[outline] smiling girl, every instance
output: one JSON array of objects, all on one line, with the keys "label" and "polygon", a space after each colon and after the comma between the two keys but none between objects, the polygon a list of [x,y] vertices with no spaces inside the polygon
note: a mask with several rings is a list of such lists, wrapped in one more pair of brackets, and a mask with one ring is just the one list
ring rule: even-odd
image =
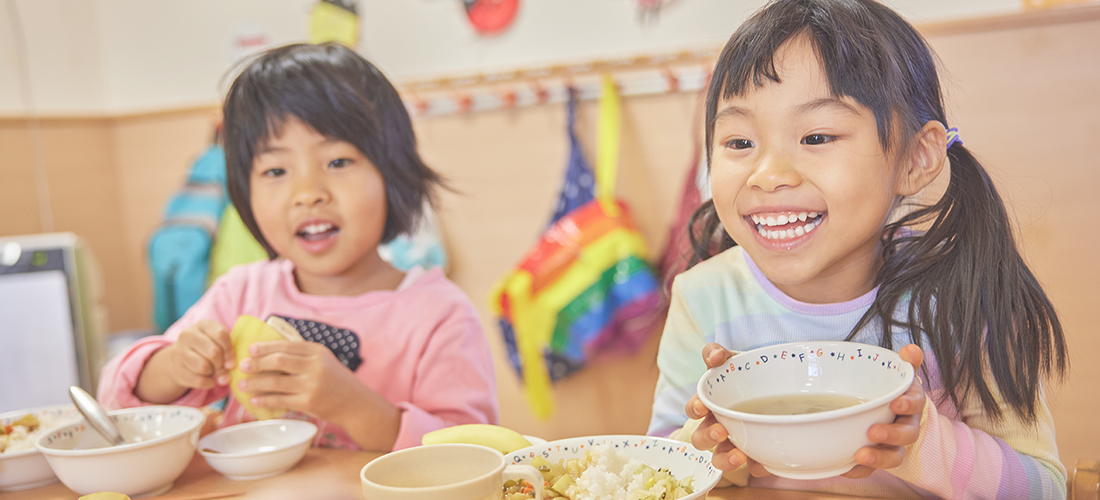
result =
[{"label": "smiling girl", "polygon": [[[344,46],[298,44],[271,49],[253,59],[234,82],[225,102],[224,132],[230,196],[244,223],[267,251],[270,261],[236,267],[217,280],[196,304],[161,336],[149,337],[134,344],[105,367],[97,396],[106,406],[116,408],[152,404],[205,405],[226,397],[235,355],[227,327],[243,314],[262,318],[278,316],[297,328],[306,342],[285,341],[254,343],[239,369],[251,376],[240,383],[254,407],[291,409],[288,418],[307,418],[319,425],[315,446],[386,451],[420,444],[422,435],[437,428],[466,423],[496,423],[498,410],[492,360],[477,312],[464,293],[437,269],[400,272],[378,256],[379,245],[413,229],[425,200],[430,200],[440,177],[420,160],[408,114],[395,89],[375,66]],[[221,426],[227,426],[253,418],[231,396]]]},{"label": "smiling girl", "polygon": [[[735,484],[889,498],[1064,498],[1066,473],[1057,456],[1052,418],[1044,400],[1043,381],[1066,370],[1066,345],[1054,308],[1017,251],[1005,208],[987,173],[948,126],[931,49],[914,29],[892,10],[871,0],[773,0],[738,29],[722,52],[708,90],[706,136],[713,199],[698,210],[692,224],[698,264],[674,280],[671,305],[658,356],[659,376],[649,433],[689,440],[699,449],[714,449],[713,463]],[[727,433],[693,393],[705,369],[721,364],[731,353],[788,341],[848,340],[899,349],[903,359],[921,368],[922,377],[890,404],[898,419],[868,428],[869,445],[856,452],[857,466],[843,476],[815,481],[776,478],[727,441]],[[949,179],[943,196],[926,190],[941,173]],[[923,195],[934,199],[931,205],[917,204]]]}]

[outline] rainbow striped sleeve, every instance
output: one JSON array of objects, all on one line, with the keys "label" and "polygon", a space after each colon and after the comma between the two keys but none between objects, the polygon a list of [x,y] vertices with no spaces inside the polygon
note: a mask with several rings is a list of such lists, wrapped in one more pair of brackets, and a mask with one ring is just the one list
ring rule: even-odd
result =
[{"label": "rainbow striped sleeve", "polygon": [[1006,414],[1002,421],[994,421],[984,410],[978,400],[964,403],[962,411],[956,412],[949,401],[942,403],[945,408],[937,409],[933,401],[943,389],[936,389],[934,381],[922,417],[922,431],[919,440],[908,448],[903,465],[889,471],[899,478],[943,498],[1066,499],[1066,472],[1058,457],[1055,439],[1053,420],[1043,398],[1041,397],[1036,422],[1029,424],[1013,413]]}]

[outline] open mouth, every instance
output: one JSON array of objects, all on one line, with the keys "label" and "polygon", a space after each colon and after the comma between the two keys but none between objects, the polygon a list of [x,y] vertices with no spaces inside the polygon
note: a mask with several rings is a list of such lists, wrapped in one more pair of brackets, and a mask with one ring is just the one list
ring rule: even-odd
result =
[{"label": "open mouth", "polygon": [[803,212],[797,213],[764,216],[750,215],[751,220],[759,234],[763,237],[770,240],[780,240],[791,239],[802,236],[814,230],[822,221],[825,216],[825,212]]},{"label": "open mouth", "polygon": [[329,223],[315,223],[304,226],[296,233],[297,237],[301,238],[307,241],[317,241],[331,238],[339,232],[339,227]]}]

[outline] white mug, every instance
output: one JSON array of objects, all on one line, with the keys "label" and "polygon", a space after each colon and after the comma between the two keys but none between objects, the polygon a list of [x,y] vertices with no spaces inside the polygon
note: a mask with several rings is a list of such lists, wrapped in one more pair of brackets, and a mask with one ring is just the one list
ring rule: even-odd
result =
[{"label": "white mug", "polygon": [[450,443],[415,447],[387,454],[373,460],[363,467],[360,474],[364,498],[368,500],[501,500],[504,482],[513,479],[523,479],[534,485],[536,494],[535,500],[542,500],[544,479],[537,469],[528,465],[507,465],[504,456],[495,449],[479,445]]}]

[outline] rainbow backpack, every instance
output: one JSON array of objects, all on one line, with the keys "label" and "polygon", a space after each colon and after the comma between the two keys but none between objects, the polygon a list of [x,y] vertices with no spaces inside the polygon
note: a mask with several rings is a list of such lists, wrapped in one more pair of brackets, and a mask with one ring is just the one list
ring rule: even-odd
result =
[{"label": "rainbow backpack", "polygon": [[621,105],[617,89],[609,77],[604,77],[599,107],[598,152],[595,176],[588,167],[574,131],[576,96],[572,91],[568,103],[568,133],[572,149],[558,207],[538,242],[495,287],[490,299],[490,308],[500,323],[512,365],[521,373],[528,401],[537,417],[546,418],[554,412],[551,383],[577,371],[596,355],[634,353],[660,317],[659,284],[646,257],[646,245],[624,202],[614,199],[621,131]]}]

